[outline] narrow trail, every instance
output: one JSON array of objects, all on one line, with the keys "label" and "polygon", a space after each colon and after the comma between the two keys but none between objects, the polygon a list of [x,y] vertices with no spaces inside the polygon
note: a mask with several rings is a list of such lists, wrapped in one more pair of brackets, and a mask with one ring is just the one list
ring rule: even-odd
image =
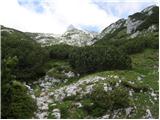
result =
[{"label": "narrow trail", "polygon": [[38,84],[41,90],[41,92],[39,96],[37,97],[36,98],[37,106],[38,108],[35,114],[35,118],[40,119],[47,119],[48,115],[48,111],[49,107],[48,109],[48,104],[53,102],[53,99],[51,99],[51,92],[49,92],[49,89],[54,87],[55,82],[56,83],[58,83],[59,80],[56,79],[52,77],[50,77],[46,75],[45,77],[38,80],[38,83],[35,84]]}]

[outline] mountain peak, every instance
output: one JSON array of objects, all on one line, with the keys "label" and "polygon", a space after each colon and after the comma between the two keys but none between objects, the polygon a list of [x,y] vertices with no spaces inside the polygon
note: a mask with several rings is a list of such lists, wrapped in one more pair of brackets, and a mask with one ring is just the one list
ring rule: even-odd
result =
[{"label": "mountain peak", "polygon": [[142,12],[147,12],[151,10],[152,8],[157,7],[156,5],[152,5],[142,10]]},{"label": "mountain peak", "polygon": [[73,30],[76,29],[72,24],[68,26],[67,31]]}]

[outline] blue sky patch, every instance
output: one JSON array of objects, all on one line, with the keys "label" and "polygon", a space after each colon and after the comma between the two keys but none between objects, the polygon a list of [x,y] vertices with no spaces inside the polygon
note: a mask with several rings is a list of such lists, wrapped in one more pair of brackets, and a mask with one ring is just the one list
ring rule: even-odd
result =
[{"label": "blue sky patch", "polygon": [[[99,2],[101,1],[96,2],[98,1],[94,2],[94,4],[95,4],[101,9],[114,16],[121,18],[127,18],[128,16],[129,15],[135,13],[135,11],[131,9],[135,6],[135,7],[137,6],[137,2]],[[155,4],[156,3],[150,2],[138,2],[139,8],[136,10],[137,12],[142,10],[148,6]],[[121,8],[123,12],[119,12],[117,8]],[[126,7],[128,7],[128,8],[127,10],[123,9]],[[129,7],[130,5],[131,7],[130,9]]]},{"label": "blue sky patch", "polygon": [[28,9],[32,9],[34,11],[38,13],[42,13],[44,10],[43,6],[41,4],[42,0],[18,0],[19,5],[20,5]]},{"label": "blue sky patch", "polygon": [[99,32],[100,30],[101,29],[97,26],[87,25],[81,25],[80,27],[85,30],[92,32]]}]

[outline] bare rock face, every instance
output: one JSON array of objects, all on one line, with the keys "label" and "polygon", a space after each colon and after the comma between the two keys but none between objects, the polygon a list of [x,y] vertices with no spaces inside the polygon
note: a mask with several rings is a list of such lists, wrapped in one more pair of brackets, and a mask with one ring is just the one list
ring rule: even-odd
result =
[{"label": "bare rock face", "polygon": [[118,22],[113,23],[102,31],[100,34],[99,36],[98,34],[98,39],[104,38],[103,37],[107,34],[112,33],[118,29],[122,27],[126,27],[126,20],[125,19],[121,19],[117,21]]},{"label": "bare rock face", "polygon": [[80,30],[76,28],[72,25],[71,25],[67,28],[66,32],[60,35],[60,34],[44,33],[29,33],[33,39],[40,43],[42,43],[42,46],[48,46],[58,44],[66,44],[76,46],[81,46],[92,45],[93,43],[92,39],[97,35],[97,34],[90,32],[82,30]]},{"label": "bare rock face", "polygon": [[150,15],[153,13],[152,9],[157,6],[155,5],[151,5],[153,6],[150,6],[141,11],[141,12],[146,13],[149,15]]},{"label": "bare rock face", "polygon": [[149,27],[148,30],[148,31],[153,32],[158,30],[158,27],[155,25],[153,25]]},{"label": "bare rock face", "polygon": [[127,20],[127,33],[130,34],[136,31],[137,27],[142,23],[144,22],[140,20],[133,19],[129,17]]},{"label": "bare rock face", "polygon": [[92,40],[95,36],[95,35],[87,31],[84,31],[77,29],[72,25],[70,25],[65,33],[61,35],[63,36],[60,37],[60,41],[64,41],[62,42],[65,43],[69,45],[82,46],[91,45],[93,44]]},{"label": "bare rock face", "polygon": [[[134,14],[129,16],[127,20],[127,33],[130,34],[137,32],[137,29],[140,25],[142,26],[141,27],[145,27],[144,29],[148,30],[146,29],[148,28],[151,32],[155,30],[156,28],[154,24],[156,23],[154,22],[150,22],[152,21],[148,19],[152,19],[153,15],[152,17],[152,14],[157,14],[155,8],[156,10],[157,6],[153,5],[151,6],[150,6],[146,8],[140,12],[138,12]],[[148,27],[147,28],[146,25],[147,24]],[[153,19],[155,19],[154,17]],[[143,23],[146,23],[144,24]],[[144,25],[142,25],[141,24],[142,24]]]}]

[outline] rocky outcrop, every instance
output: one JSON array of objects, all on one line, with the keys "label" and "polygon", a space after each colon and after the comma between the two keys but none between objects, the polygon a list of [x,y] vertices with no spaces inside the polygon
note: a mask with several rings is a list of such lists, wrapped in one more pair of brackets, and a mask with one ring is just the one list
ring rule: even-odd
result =
[{"label": "rocky outcrop", "polygon": [[137,29],[138,26],[142,24],[140,23],[144,23],[142,22],[144,21],[140,20],[133,19],[129,17],[127,20],[127,33],[129,34],[134,33]]},{"label": "rocky outcrop", "polygon": [[92,45],[93,43],[92,39],[98,34],[87,32],[89,31],[80,30],[76,28],[72,25],[70,25],[67,29],[67,31],[61,35],[60,34],[44,33],[27,33],[28,35],[32,37],[32,39],[33,39],[40,43],[44,46],[48,46],[58,44],[66,44],[76,46],[81,46]]},{"label": "rocky outcrop", "polygon": [[140,12],[138,12],[132,15],[128,16],[127,23],[127,32],[128,34],[132,34],[136,32],[137,32],[137,29],[138,31],[140,24],[141,26],[140,30],[144,30],[144,29],[148,30],[146,29],[150,29],[152,30],[157,28],[155,26],[156,22],[151,20],[152,19],[156,19],[151,17],[155,16],[154,17],[156,16],[158,18],[159,11],[158,13],[156,12],[160,10],[156,10],[159,9],[157,6],[153,5],[151,6],[150,6],[146,8]]},{"label": "rocky outcrop", "polygon": [[112,33],[118,29],[124,27],[126,27],[126,20],[125,19],[121,19],[117,21],[118,22],[113,23],[102,31],[97,37],[99,39],[103,38],[106,34],[108,34]]},{"label": "rocky outcrop", "polygon": [[[135,13],[131,15],[129,15],[127,19],[121,19],[114,23],[113,23],[107,27],[94,39],[93,38],[94,42],[95,42],[104,38],[107,40],[107,38],[110,39],[119,39],[122,34],[124,35],[122,37],[127,39],[129,38],[133,38],[138,36],[142,34],[146,34],[148,32],[153,32],[158,31],[158,20],[157,20],[159,16],[159,8],[157,6],[153,5],[146,8],[140,12]],[[154,19],[156,20],[151,20]],[[152,18],[153,17],[155,18]]]},{"label": "rocky outcrop", "polygon": [[75,28],[76,27],[70,26],[64,34],[62,34],[61,38],[60,36],[60,41],[62,41],[67,44],[71,45],[80,46],[92,45],[92,43],[93,45],[92,40],[95,36],[95,35],[87,31],[83,31]]},{"label": "rocky outcrop", "polygon": [[155,6],[156,8],[156,5],[152,5],[148,7],[141,11],[141,12],[146,14],[150,16],[153,12],[152,8],[153,9]]}]

